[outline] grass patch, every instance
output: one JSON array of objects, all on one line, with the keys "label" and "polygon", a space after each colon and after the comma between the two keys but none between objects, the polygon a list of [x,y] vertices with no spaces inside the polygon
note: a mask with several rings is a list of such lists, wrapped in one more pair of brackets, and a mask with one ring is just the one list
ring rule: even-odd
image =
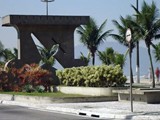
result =
[{"label": "grass patch", "polygon": [[41,97],[39,96],[44,97],[51,97],[60,98],[75,97],[90,97],[88,96],[81,95],[75,94],[66,94],[59,92],[46,93],[48,92],[41,93],[35,92],[30,93],[24,92],[0,92],[0,94],[4,94],[17,95],[32,96],[37,96]]}]

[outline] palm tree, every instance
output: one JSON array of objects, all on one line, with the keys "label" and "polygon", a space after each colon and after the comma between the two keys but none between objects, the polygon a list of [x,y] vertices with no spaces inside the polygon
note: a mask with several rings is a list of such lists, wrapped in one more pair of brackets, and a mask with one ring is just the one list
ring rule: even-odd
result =
[{"label": "palm tree", "polygon": [[37,45],[39,52],[41,56],[41,61],[40,62],[41,64],[45,64],[51,66],[53,66],[55,62],[54,54],[55,55],[56,54],[58,47],[58,45],[54,45],[49,49],[48,49],[44,47],[39,46]]},{"label": "palm tree", "polygon": [[4,48],[4,46],[0,40],[0,50],[1,52]]},{"label": "palm tree", "polygon": [[[129,45],[126,40],[126,32],[129,27],[132,31],[132,36],[133,36],[130,44],[131,46],[131,52],[130,50],[131,54],[136,45],[136,43],[139,39],[139,37],[136,33],[135,31],[136,31],[134,27],[133,26],[136,20],[134,17],[128,16],[125,18],[121,16],[120,15],[120,19],[121,23],[117,23],[119,22],[115,20],[112,21],[113,23],[116,27],[118,31],[118,34],[111,34],[111,36],[121,44],[127,47],[129,47]],[[131,68],[131,72],[132,82],[134,82],[133,80],[133,76],[132,67]],[[129,50],[130,49],[126,50],[129,51]],[[132,58],[132,55],[131,56]]]},{"label": "palm tree", "polygon": [[6,62],[12,59],[17,59],[18,57],[18,51],[15,47],[13,50],[15,51],[13,52],[9,49],[6,48],[6,49],[1,50],[0,53],[0,58],[3,59],[4,62]]},{"label": "palm tree", "polygon": [[156,44],[158,45],[155,45],[154,49],[153,53],[154,52],[155,57],[156,61],[159,61],[160,63],[160,43]]},{"label": "palm tree", "polygon": [[103,64],[110,65],[114,63],[115,59],[114,55],[114,51],[113,48],[106,48],[106,50],[101,52],[102,51],[98,51],[98,55],[100,60],[101,60]]},{"label": "palm tree", "polygon": [[80,59],[85,62],[86,65],[88,65],[90,61],[90,53],[86,56],[88,57],[84,56],[84,55],[81,51],[81,54]]},{"label": "palm tree", "polygon": [[98,51],[98,55],[100,60],[101,60],[103,64],[109,65],[113,64],[111,65],[120,65],[122,69],[125,63],[125,59],[126,60],[124,55],[117,52],[115,52],[113,48],[106,48],[106,50],[101,52],[102,51]]},{"label": "palm tree", "polygon": [[11,65],[14,59],[15,61],[18,57],[18,51],[15,47],[13,50],[13,52],[9,49],[6,48],[6,49],[1,50],[0,53],[0,57],[2,61],[0,62],[1,66],[4,66],[4,69],[2,70],[6,71],[9,66],[9,63]]},{"label": "palm tree", "polygon": [[[50,48],[45,48],[44,46],[42,47],[37,45],[39,52],[41,56],[41,62],[40,60],[41,68],[44,69],[48,70],[51,74],[50,82],[55,85],[53,85],[53,90],[55,90],[55,86],[60,84],[60,82],[57,76],[56,75],[56,71],[57,69],[52,66],[55,64],[55,60],[54,56],[58,51],[59,45],[57,44],[55,45],[54,45]],[[50,86],[49,88],[48,88],[50,92],[51,90]]]},{"label": "palm tree", "polygon": [[124,54],[116,53],[115,54],[115,60],[114,64],[116,65],[120,65],[120,66],[122,69],[125,64],[126,59]]},{"label": "palm tree", "polygon": [[136,34],[135,30],[133,26],[135,24],[133,24],[135,20],[135,18],[130,16],[128,16],[125,18],[121,16],[120,15],[120,20],[121,24],[120,22],[119,24],[117,20],[112,20],[113,23],[116,27],[118,31],[118,34],[111,34],[111,36],[121,44],[127,47],[129,46],[129,45],[126,40],[126,35],[125,35],[128,28],[130,28],[132,31],[132,36],[131,47],[131,51],[133,50],[136,45],[136,41],[137,42],[139,38]]},{"label": "palm tree", "polygon": [[138,19],[138,23],[136,27],[139,29],[139,33],[141,33],[142,39],[144,39],[146,46],[148,50],[148,52],[150,63],[151,68],[153,77],[152,87],[154,88],[155,86],[155,80],[153,64],[152,60],[151,51],[151,46],[154,47],[155,47],[155,46],[152,41],[155,39],[159,39],[160,37],[159,31],[160,29],[160,25],[159,12],[158,8],[157,8],[155,3],[153,1],[151,5],[149,5],[144,1],[142,6],[141,11],[139,11],[133,6],[132,6],[136,12],[136,15]]},{"label": "palm tree", "polygon": [[87,25],[80,26],[78,27],[77,32],[80,36],[80,40],[89,50],[91,54],[92,58],[92,65],[96,64],[95,63],[95,54],[100,44],[101,43],[105,40],[108,35],[109,37],[109,35],[111,31],[112,30],[110,30],[103,32],[103,30],[107,21],[107,20],[104,21],[100,27],[98,27],[94,19],[92,18],[91,18]]}]

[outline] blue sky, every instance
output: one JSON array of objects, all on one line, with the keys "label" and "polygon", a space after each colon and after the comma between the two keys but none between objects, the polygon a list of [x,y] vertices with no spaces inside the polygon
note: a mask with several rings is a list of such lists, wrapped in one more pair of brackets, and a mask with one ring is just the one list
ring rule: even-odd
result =
[{"label": "blue sky", "polygon": [[[92,17],[96,20],[99,25],[102,24],[103,21],[107,19],[107,24],[105,30],[113,29],[115,34],[116,30],[114,26],[111,21],[114,20],[119,20],[120,15],[124,17],[130,14],[130,15],[134,14],[134,10],[132,9],[131,5],[135,5],[136,7],[136,0],[55,0],[55,2],[50,3],[49,6],[49,15],[87,15]],[[22,15],[20,14],[29,15],[45,15],[46,13],[46,8],[45,3],[41,2],[41,0],[0,0],[0,17],[2,17],[11,14],[17,14]],[[1,25],[2,23],[0,18],[0,41],[4,44],[5,48],[10,48],[17,47],[17,34],[16,30],[12,27],[2,27]],[[141,67],[146,74],[149,63],[147,59],[145,64],[142,60],[142,65]],[[80,45],[79,39],[78,38],[76,34],[75,36],[75,45]],[[124,53],[124,48],[121,50],[121,47],[116,47],[121,45],[117,44],[114,48],[119,50],[118,51],[123,51]],[[160,10],[160,0],[153,0],[159,8]],[[107,42],[110,41],[114,42],[113,38],[108,37],[106,43],[105,43],[107,46]],[[139,8],[141,8],[141,4],[143,0],[139,0]],[[147,3],[151,3],[153,1],[151,0],[145,0]],[[143,42],[141,42],[141,46],[144,46]],[[128,71],[128,67],[126,67],[126,71]],[[134,63],[133,62],[135,68],[135,61]],[[144,71],[145,68],[146,71]]]},{"label": "blue sky", "polygon": [[[88,15],[92,17],[96,20],[98,24],[101,24],[106,18],[108,21],[106,26],[106,30],[111,29],[115,29],[111,21],[114,19],[118,20],[120,16],[120,15],[125,16],[128,14],[133,14],[134,12],[132,8],[131,9],[131,4],[136,5],[136,0],[55,0],[55,2],[50,3],[49,6],[49,14],[52,15]],[[0,0],[0,17],[2,17],[11,14],[15,14],[36,15],[45,15],[46,13],[46,8],[45,3],[41,2],[41,0]],[[12,27],[1,27],[1,20],[0,23],[0,39],[7,49],[8,48],[12,48],[17,46],[17,34],[16,30]],[[156,2],[157,6],[160,6],[160,0],[153,0]],[[75,37],[75,41],[76,45],[79,44],[78,39],[79,38]],[[143,0],[139,0],[139,5],[140,7]],[[151,3],[152,0],[146,0],[147,3]]]}]

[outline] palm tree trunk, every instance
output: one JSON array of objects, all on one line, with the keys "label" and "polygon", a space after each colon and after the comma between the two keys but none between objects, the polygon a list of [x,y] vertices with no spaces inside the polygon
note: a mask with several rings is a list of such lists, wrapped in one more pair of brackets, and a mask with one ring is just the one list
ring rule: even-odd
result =
[{"label": "palm tree trunk", "polygon": [[92,53],[92,65],[95,65],[95,55],[96,54]]},{"label": "palm tree trunk", "polygon": [[132,52],[131,45],[129,45],[130,49],[129,47],[130,50],[129,51],[130,63],[130,73],[131,71],[130,75],[131,79],[130,77],[132,83],[134,83],[133,76],[132,63]]},{"label": "palm tree trunk", "polygon": [[150,45],[148,48],[148,53],[150,61],[151,68],[152,72],[153,81],[152,82],[152,88],[155,88],[155,81],[154,70],[153,66],[152,59],[150,51]]}]

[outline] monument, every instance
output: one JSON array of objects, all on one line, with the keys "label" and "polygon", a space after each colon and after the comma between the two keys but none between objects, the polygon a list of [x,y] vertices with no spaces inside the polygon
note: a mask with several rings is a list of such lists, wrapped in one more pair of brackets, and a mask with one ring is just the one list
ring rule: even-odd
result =
[{"label": "monument", "polygon": [[9,15],[2,18],[2,26],[12,26],[17,30],[18,36],[18,57],[19,63],[18,65],[20,66],[24,64],[38,63],[41,59],[40,55],[31,35],[32,34],[39,40],[41,44],[47,48],[49,48],[56,44],[60,45],[59,46],[59,49],[56,55],[54,56],[57,61],[65,68],[76,66],[81,66],[86,64],[82,61],[82,60],[74,58],[74,32],[76,28],[77,27],[81,25],[87,24],[89,20],[89,16],[61,16],[31,15]]}]

